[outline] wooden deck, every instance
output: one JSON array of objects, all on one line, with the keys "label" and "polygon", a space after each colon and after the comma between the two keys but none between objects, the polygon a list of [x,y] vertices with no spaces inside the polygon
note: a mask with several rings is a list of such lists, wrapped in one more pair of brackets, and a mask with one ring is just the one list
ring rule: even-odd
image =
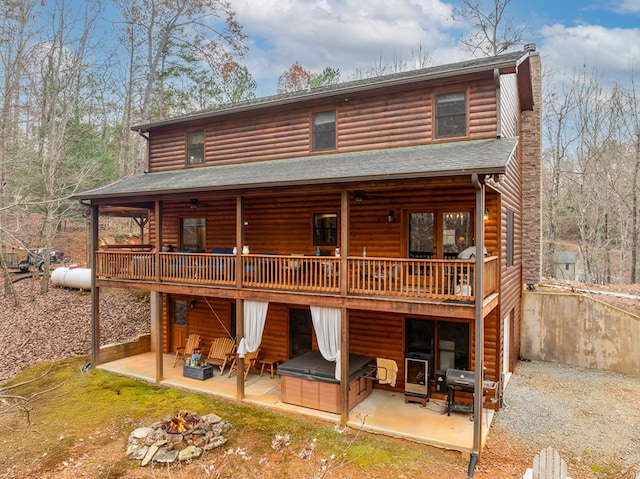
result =
[{"label": "wooden deck", "polygon": [[[350,257],[346,260],[346,272],[341,270],[344,264],[339,257],[307,256],[293,256],[254,254],[241,255],[194,253],[159,253],[132,251],[97,251],[96,256],[96,276],[101,279],[125,280],[219,287],[248,287],[279,291],[299,291],[330,294],[361,295],[406,298],[421,298],[442,300],[475,301],[474,283],[475,260],[456,260]],[[498,257],[487,257],[484,264],[483,287],[483,298],[495,292],[498,287]],[[346,275],[346,292],[341,291],[341,276]],[[242,276],[238,279],[236,264],[238,260],[242,262],[241,270]]]}]

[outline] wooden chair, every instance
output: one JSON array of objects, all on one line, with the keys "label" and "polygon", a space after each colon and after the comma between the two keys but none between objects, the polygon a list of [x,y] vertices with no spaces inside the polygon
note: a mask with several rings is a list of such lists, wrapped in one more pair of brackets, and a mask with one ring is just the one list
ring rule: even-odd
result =
[{"label": "wooden chair", "polygon": [[184,360],[192,355],[197,352],[201,351],[199,347],[200,345],[200,335],[196,334],[190,334],[188,338],[185,346],[178,347],[176,350],[176,355],[172,367],[174,367],[180,360]]},{"label": "wooden chair", "polygon": [[220,372],[222,375],[227,364],[232,362],[232,355],[235,349],[235,343],[230,337],[218,337],[213,340],[206,361],[210,364],[218,366],[220,368]]},{"label": "wooden chair", "polygon": [[[254,352],[246,353],[244,359],[244,379],[246,382],[250,369],[257,368],[256,364],[257,362],[260,349],[258,349]],[[237,371],[237,362],[238,358],[236,356],[232,362],[228,375],[228,377],[231,377],[232,373]]]},{"label": "wooden chair", "polygon": [[534,457],[532,469],[528,469],[522,479],[570,479],[567,475],[567,466],[565,461],[561,459],[559,453],[554,449],[550,447],[542,450]]}]

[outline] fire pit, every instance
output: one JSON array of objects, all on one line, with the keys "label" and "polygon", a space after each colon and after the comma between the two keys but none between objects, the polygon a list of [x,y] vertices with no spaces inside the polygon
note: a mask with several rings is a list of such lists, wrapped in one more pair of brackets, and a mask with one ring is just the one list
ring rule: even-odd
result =
[{"label": "fire pit", "polygon": [[216,448],[226,443],[224,435],[231,429],[231,425],[214,414],[208,414],[204,416],[182,410],[149,427],[138,428],[130,434],[127,447],[126,456],[132,459],[140,460],[143,467],[153,462],[160,463],[169,463],[177,461],[183,461],[199,457],[206,451]]},{"label": "fire pit", "polygon": [[162,423],[161,428],[169,434],[181,434],[186,432],[194,427],[201,418],[195,414],[191,414],[184,410],[181,410]]}]

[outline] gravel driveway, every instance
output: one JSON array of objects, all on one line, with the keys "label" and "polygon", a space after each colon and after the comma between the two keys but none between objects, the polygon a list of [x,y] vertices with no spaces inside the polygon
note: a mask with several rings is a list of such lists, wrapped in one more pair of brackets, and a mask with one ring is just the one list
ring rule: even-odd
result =
[{"label": "gravel driveway", "polygon": [[589,478],[619,478],[640,479],[640,379],[607,372],[537,361],[520,361],[517,366],[505,392],[505,407],[496,416],[489,438],[487,449],[491,452],[488,460],[497,455],[496,447],[503,450],[511,437],[526,451],[510,451],[514,454],[534,454],[547,447],[554,447],[569,464],[568,471],[572,479]]}]

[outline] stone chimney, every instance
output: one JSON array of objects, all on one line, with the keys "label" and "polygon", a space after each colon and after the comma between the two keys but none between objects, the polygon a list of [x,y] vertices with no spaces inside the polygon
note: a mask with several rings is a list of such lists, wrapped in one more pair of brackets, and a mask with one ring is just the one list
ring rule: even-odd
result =
[{"label": "stone chimney", "polygon": [[522,156],[522,210],[523,214],[522,219],[522,264],[523,284],[537,284],[541,281],[542,269],[542,155],[541,109],[542,105],[541,86],[542,77],[540,55],[535,52],[535,44],[529,44],[525,46],[525,50],[532,52],[529,57],[534,106],[532,111],[523,111],[522,118],[520,136]]}]

